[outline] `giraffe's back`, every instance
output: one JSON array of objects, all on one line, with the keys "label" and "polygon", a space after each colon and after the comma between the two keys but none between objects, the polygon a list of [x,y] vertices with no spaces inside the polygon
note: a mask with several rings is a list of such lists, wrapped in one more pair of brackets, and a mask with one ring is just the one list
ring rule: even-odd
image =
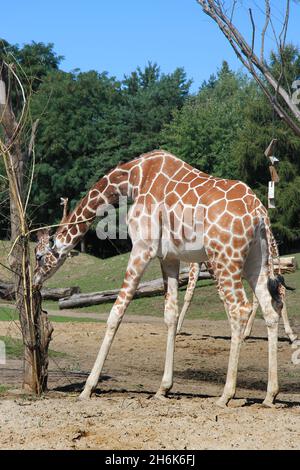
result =
[{"label": "giraffe's back", "polygon": [[[161,150],[157,150],[144,155],[128,164],[128,169],[135,178],[131,178],[139,189],[138,201],[140,205],[145,207],[148,215],[144,215],[141,219],[143,227],[150,226],[154,223],[161,224],[161,248],[162,256],[174,255],[186,261],[206,261],[208,250],[222,252],[228,256],[244,256],[254,235],[255,228],[259,221],[262,213],[267,217],[265,209],[253,191],[243,182],[218,178],[206,174],[184,162],[168,152]],[[161,210],[157,211],[158,205]]]}]

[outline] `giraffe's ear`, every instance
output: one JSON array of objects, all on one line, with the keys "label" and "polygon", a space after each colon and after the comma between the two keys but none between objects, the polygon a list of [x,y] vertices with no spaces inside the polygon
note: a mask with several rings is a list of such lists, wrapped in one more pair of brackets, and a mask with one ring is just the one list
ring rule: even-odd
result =
[{"label": "giraffe's ear", "polygon": [[49,229],[44,228],[37,231],[37,240],[40,241],[43,237],[43,239],[48,238],[49,238]]}]

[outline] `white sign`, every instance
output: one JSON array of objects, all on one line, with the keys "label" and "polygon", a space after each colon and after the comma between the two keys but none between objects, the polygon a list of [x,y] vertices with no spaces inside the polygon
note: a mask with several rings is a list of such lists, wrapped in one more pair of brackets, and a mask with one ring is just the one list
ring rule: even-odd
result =
[{"label": "white sign", "polygon": [[273,181],[269,181],[268,192],[268,208],[270,209],[275,208],[275,182]]},{"label": "white sign", "polygon": [[294,89],[295,90],[292,96],[292,103],[296,105],[299,105],[300,103],[300,80],[295,80],[292,85],[292,89]]},{"label": "white sign", "polygon": [[6,98],[5,85],[4,81],[0,80],[0,103],[1,105],[5,105],[6,101]]}]

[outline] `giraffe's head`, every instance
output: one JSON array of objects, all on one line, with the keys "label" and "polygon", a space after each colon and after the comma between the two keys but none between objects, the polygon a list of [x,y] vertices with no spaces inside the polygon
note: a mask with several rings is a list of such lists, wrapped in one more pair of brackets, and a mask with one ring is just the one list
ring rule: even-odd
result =
[{"label": "giraffe's head", "polygon": [[68,198],[61,198],[61,204],[63,207],[63,215],[61,221],[55,234],[51,236],[49,230],[45,228],[38,231],[37,234],[38,242],[35,248],[35,252],[36,266],[35,265],[33,284],[36,286],[41,286],[43,282],[53,275],[60,266],[62,265],[66,258],[71,246],[66,241],[67,228],[65,224],[68,219]]},{"label": "giraffe's head", "polygon": [[43,229],[37,232],[38,241],[35,250],[35,254],[36,264],[34,272],[33,284],[36,286],[41,286],[43,282],[52,276],[63,263],[67,256],[69,250],[64,241],[62,232],[58,232],[54,235],[50,236],[49,229]]}]

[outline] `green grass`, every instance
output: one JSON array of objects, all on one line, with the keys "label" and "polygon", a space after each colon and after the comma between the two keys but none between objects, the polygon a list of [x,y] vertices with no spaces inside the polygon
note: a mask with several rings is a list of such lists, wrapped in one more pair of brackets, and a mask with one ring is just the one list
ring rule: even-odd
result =
[{"label": "green grass", "polygon": [[[45,285],[49,287],[63,287],[79,285],[82,292],[89,292],[119,288],[122,283],[128,260],[130,254],[125,254],[102,260],[86,254],[67,259],[65,263]],[[194,298],[188,314],[188,318],[198,318],[218,320],[226,318],[223,305],[218,296],[216,286],[210,281],[199,281],[197,285]],[[163,296],[134,299],[128,309],[127,314],[163,316]],[[84,317],[85,312],[108,313],[113,303],[87,307],[75,310],[82,312],[82,318],[70,318],[59,315],[58,302],[47,301],[42,304],[46,310],[57,310],[57,316],[51,317],[52,321],[66,322],[77,321],[95,321]],[[287,284],[297,288],[295,292],[287,292],[287,304],[290,317],[299,315],[300,293],[300,269],[295,272],[285,276]],[[156,259],[148,266],[142,280],[150,280],[161,276],[159,261]],[[6,258],[10,244],[4,241],[0,241],[0,262],[7,262]],[[0,305],[0,319],[17,319],[16,315]],[[6,279],[8,274],[6,270],[0,264],[0,279]],[[182,305],[184,296],[185,288],[181,288],[179,294],[179,304]],[[300,267],[300,253],[294,255]],[[249,301],[252,297],[250,289],[246,285]]]},{"label": "green grass", "polygon": [[[89,292],[109,289],[119,287],[122,282],[129,256],[129,254],[125,254],[103,260],[87,254],[81,254],[78,256],[68,258],[64,264],[50,280],[44,284],[48,287],[68,287],[73,285],[77,285],[81,288],[82,292]],[[154,260],[147,270],[144,276],[144,280],[149,280],[160,276],[160,266],[158,260]],[[7,258],[11,244],[9,242],[0,240],[0,263],[8,265]],[[10,272],[0,264],[0,280],[10,280]],[[31,251],[33,251],[34,244],[31,244]]]},{"label": "green grass", "polygon": [[5,394],[11,387],[9,386],[0,384],[0,395],[3,394]]},{"label": "green grass", "polygon": [[[83,317],[78,318],[76,317],[69,317],[57,315],[51,315],[50,320],[55,323],[76,322],[101,322],[101,320],[92,319],[84,317],[84,311],[83,313]],[[18,315],[16,311],[14,309],[12,303],[12,308],[0,305],[0,321],[17,321],[18,319]],[[56,302],[53,302],[53,309],[57,309],[58,307]],[[45,304],[44,307],[45,309]]]},{"label": "green grass", "polygon": [[0,305],[0,321],[13,321],[18,320],[18,316],[14,309],[13,308],[5,307]]},{"label": "green grass", "polygon": [[[22,341],[19,339],[8,336],[0,336],[0,341],[2,341],[5,343],[6,353],[7,358],[22,358],[23,356],[23,351],[24,347]],[[52,357],[66,357],[66,353],[61,352],[52,350],[50,348],[49,352],[49,356]]]}]

